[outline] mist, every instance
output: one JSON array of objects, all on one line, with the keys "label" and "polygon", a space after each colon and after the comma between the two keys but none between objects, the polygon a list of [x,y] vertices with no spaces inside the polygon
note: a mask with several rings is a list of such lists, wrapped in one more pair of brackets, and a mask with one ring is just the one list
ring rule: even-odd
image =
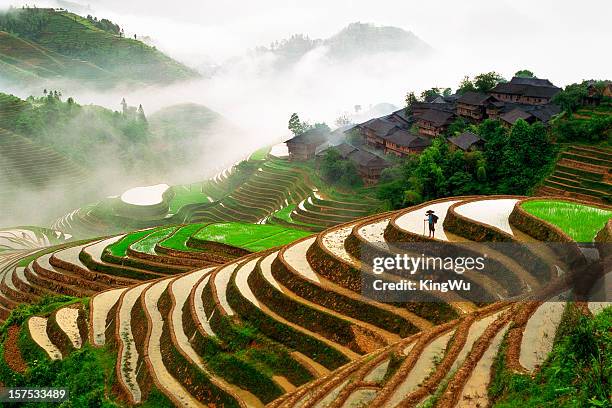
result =
[{"label": "mist", "polygon": [[[536,2],[523,0],[515,1],[426,2],[385,0],[374,3],[367,1],[271,1],[254,3],[242,0],[230,3],[186,0],[176,2],[101,0],[90,6],[92,15],[112,20],[124,28],[127,36],[136,34],[172,57],[202,72],[202,78],[163,87],[149,86],[140,88],[88,89],[77,83],[58,83],[64,95],[74,97],[79,104],[98,104],[117,111],[122,98],[135,105],[142,104],[149,115],[165,107],[183,103],[201,104],[219,113],[231,124],[205,133],[199,139],[188,141],[200,159],[177,163],[164,180],[130,179],[129,175],[114,175],[110,179],[102,168],[93,178],[104,185],[104,194],[117,194],[140,183],[186,183],[204,179],[260,147],[281,142],[290,137],[287,122],[292,112],[297,112],[304,121],[333,123],[341,114],[354,114],[354,105],[360,105],[364,110],[379,103],[389,103],[401,108],[407,91],[419,92],[435,86],[456,88],[465,75],[473,76],[482,72],[496,71],[509,79],[518,69],[528,69],[560,86],[586,79],[608,77],[612,67],[612,55],[607,50],[612,32],[608,19],[612,12],[612,3],[588,0],[577,6],[575,2],[545,0]],[[348,61],[332,60],[324,46],[312,50],[295,63],[283,69],[275,68],[275,55],[252,53],[253,48],[300,33],[313,38],[328,38],[353,21],[400,27],[415,34],[433,49],[429,54],[403,53],[379,53]],[[26,97],[38,90],[8,88],[0,80],[1,89]],[[36,4],[72,8],[64,1],[47,1]],[[0,0],[0,6],[27,4],[32,2]]]}]

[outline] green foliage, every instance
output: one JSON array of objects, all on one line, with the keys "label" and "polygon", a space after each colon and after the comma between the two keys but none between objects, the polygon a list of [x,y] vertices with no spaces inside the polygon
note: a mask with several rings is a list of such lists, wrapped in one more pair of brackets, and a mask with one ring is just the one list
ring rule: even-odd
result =
[{"label": "green foliage", "polygon": [[[450,196],[478,194],[526,194],[547,174],[555,158],[556,151],[549,139],[546,129],[539,123],[530,125],[520,120],[509,132],[497,121],[486,120],[477,127],[471,128],[485,140],[485,150],[472,152],[452,151],[444,139],[439,138],[417,158],[409,157],[396,166],[385,170],[377,187],[377,197],[385,201],[390,209],[394,209],[424,201]],[[458,121],[453,124],[453,129],[461,129],[466,125]]]},{"label": "green foliage", "polygon": [[296,136],[301,134],[308,130],[312,127],[308,122],[302,122],[299,117],[297,113],[293,113],[290,118],[288,124],[288,129]]},{"label": "green foliage", "polygon": [[192,237],[192,244],[198,241],[207,242],[215,242],[229,245],[255,252],[290,243],[311,234],[300,230],[273,225],[251,224],[233,223],[220,223],[208,225],[198,230]]},{"label": "green foliage", "polygon": [[134,170],[150,161],[155,155],[158,163],[164,163],[163,154],[155,153],[151,145],[147,122],[138,116],[126,115],[95,106],[81,106],[73,102],[63,102],[61,93],[53,91],[44,96],[37,98],[29,97],[26,104],[10,129],[44,146],[49,146],[77,162],[91,167],[108,164],[108,156],[117,157],[124,170]]},{"label": "green foliage", "polygon": [[504,364],[506,345],[501,349],[494,366],[494,377],[489,391],[490,395],[496,402],[493,406],[503,408],[577,407],[612,407],[609,398],[612,391],[612,334],[609,329],[612,325],[612,308],[607,308],[594,317],[583,316],[570,306],[565,314],[565,333],[557,337],[552,351],[542,368],[533,379],[527,375],[513,374],[505,369]]},{"label": "green foliage", "polygon": [[609,219],[612,218],[612,212],[595,207],[580,204],[558,201],[544,200],[526,202],[522,204],[522,208],[529,213],[535,216],[553,224],[560,228],[565,232],[574,240],[578,242],[592,242],[597,233],[601,230]]},{"label": "green foliage", "polygon": [[558,105],[565,111],[570,113],[574,112],[577,108],[581,106],[583,100],[588,94],[587,87],[584,82],[578,85],[577,83],[568,85],[565,89],[561,91],[553,97],[552,102]]},{"label": "green foliage", "polygon": [[96,17],[92,17],[91,15],[87,15],[87,20],[93,25],[100,29],[116,35],[122,35],[122,30],[120,26],[107,19],[102,19],[100,20]]},{"label": "green foliage", "polygon": [[469,125],[463,117],[457,117],[448,127],[446,130],[445,134],[449,137],[451,137],[461,133],[467,130],[469,126]]},{"label": "green foliage", "polygon": [[[154,48],[134,39],[123,38],[122,33],[117,25],[105,19],[98,21],[93,18],[85,18],[69,12],[54,9],[22,8],[0,12],[0,31],[6,31],[30,43],[24,50],[37,53],[51,62],[54,74],[71,78],[78,78],[92,84],[102,86],[109,83],[125,82],[132,83],[167,83],[182,79],[189,79],[198,76],[196,72],[161,53]],[[45,68],[30,64],[27,55],[21,53],[19,48],[6,51],[11,64],[18,68],[25,67],[33,73],[45,77],[53,76]]]},{"label": "green foliage", "polygon": [[586,119],[573,117],[563,118],[554,122],[553,130],[559,142],[567,142],[572,143],[579,142],[594,143],[612,140],[612,115],[597,115]]},{"label": "green foliage", "polygon": [[413,104],[419,101],[414,92],[408,92],[406,95],[405,100],[405,104],[407,109],[410,110]]},{"label": "green foliage", "polygon": [[490,72],[486,73],[483,73],[475,76],[473,80],[472,80],[466,75],[460,84],[457,92],[461,94],[469,91],[486,93],[496,86],[500,82],[504,82],[505,80],[502,76],[495,72]]},{"label": "green foliage", "polygon": [[326,151],[320,162],[319,169],[321,178],[332,185],[337,185],[352,188],[361,186],[363,184],[356,167],[354,163],[347,159],[343,159],[337,149],[331,148],[326,150]]},{"label": "green foliage", "polygon": [[424,91],[421,94],[421,99],[424,100],[432,100],[442,95],[442,90],[439,88],[435,87]]},{"label": "green foliage", "polygon": [[531,71],[526,69],[524,69],[517,71],[514,75],[515,77],[524,78],[535,78],[535,74]]},{"label": "green foliage", "polygon": [[550,141],[545,126],[538,122],[531,125],[520,119],[513,127],[502,151],[502,160],[499,164],[489,161],[489,168],[496,167],[501,174],[501,179],[497,181],[498,189],[505,194],[525,194],[546,175],[549,170],[548,166],[555,160],[555,149]]},{"label": "green foliage", "polygon": [[[50,360],[44,351],[32,341],[27,332],[26,320],[33,315],[48,315],[59,308],[75,301],[75,298],[64,296],[49,296],[41,299],[38,303],[29,305],[23,304],[18,306],[10,315],[0,329],[0,335],[2,339],[2,361],[0,369],[0,381],[4,386],[19,387],[67,387],[71,398],[59,405],[61,407],[113,407],[117,406],[114,402],[108,399],[112,385],[115,380],[115,366],[116,356],[106,348],[99,349],[93,347],[86,343],[80,350],[75,351],[61,360]],[[26,372],[21,374],[11,371],[4,362],[3,354],[7,331],[12,325],[21,325],[22,327],[18,340],[20,351],[28,366]],[[49,403],[42,406],[59,406]],[[23,406],[34,406],[34,404],[26,404]]]}]

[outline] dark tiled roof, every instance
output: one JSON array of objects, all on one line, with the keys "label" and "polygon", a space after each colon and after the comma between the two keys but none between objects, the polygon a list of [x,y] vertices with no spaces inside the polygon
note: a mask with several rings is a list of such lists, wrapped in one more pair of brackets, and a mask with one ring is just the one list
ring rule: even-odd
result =
[{"label": "dark tiled roof", "polygon": [[494,93],[513,94],[531,97],[541,97],[550,98],[559,92],[562,89],[552,86],[540,86],[529,84],[515,83],[510,82],[506,83],[499,83],[489,92]]},{"label": "dark tiled roof", "polygon": [[455,104],[452,102],[436,103],[416,102],[412,104],[413,110],[416,109],[424,110],[431,109],[450,111],[453,111],[454,109]]},{"label": "dark tiled roof", "polygon": [[490,95],[482,93],[474,92],[467,92],[461,95],[457,101],[457,103],[462,103],[472,105],[483,106],[491,97]]},{"label": "dark tiled roof", "polygon": [[325,142],[329,137],[329,133],[318,129],[310,129],[303,133],[294,137],[291,139],[286,141],[286,143],[303,144],[321,144]]},{"label": "dark tiled roof", "polygon": [[339,151],[341,156],[344,158],[348,157],[348,155],[358,149],[355,147],[346,143],[342,143],[342,144],[336,146],[330,147]]},{"label": "dark tiled roof", "polygon": [[427,147],[431,145],[431,138],[422,137],[418,135],[405,130],[398,130],[384,139],[399,146],[403,146],[411,148],[423,148]]},{"label": "dark tiled roof", "polygon": [[399,128],[398,123],[390,121],[386,119],[381,118],[377,118],[363,124],[363,126],[373,131],[378,137],[383,137],[394,131],[394,128]]},{"label": "dark tiled roof", "polygon": [[510,124],[515,124],[517,120],[522,119],[526,120],[533,116],[529,113],[519,108],[515,108],[515,109],[500,116],[500,119]]},{"label": "dark tiled roof", "polygon": [[357,166],[366,167],[387,167],[389,164],[385,160],[374,154],[364,150],[358,149],[348,155],[348,159],[355,163]]},{"label": "dark tiled roof", "polygon": [[556,87],[547,79],[533,78],[517,77],[513,77],[509,83],[513,84],[522,85],[527,85],[539,87]]},{"label": "dark tiled roof", "polygon": [[544,105],[539,105],[532,108],[529,112],[539,120],[545,123],[547,123],[552,117],[561,113],[561,109],[559,106],[552,104],[548,104]]},{"label": "dark tiled roof", "polygon": [[432,122],[435,126],[442,126],[447,124],[451,121],[454,116],[452,112],[443,111],[434,109],[427,109],[418,119]]},{"label": "dark tiled roof", "polygon": [[412,117],[407,113],[405,108],[393,112],[390,116],[395,118],[399,118],[399,120],[408,123],[412,122]]},{"label": "dark tiled roof", "polygon": [[465,151],[469,150],[470,147],[477,143],[484,143],[484,140],[477,135],[471,132],[465,132],[458,135],[449,138],[448,141],[461,149]]}]

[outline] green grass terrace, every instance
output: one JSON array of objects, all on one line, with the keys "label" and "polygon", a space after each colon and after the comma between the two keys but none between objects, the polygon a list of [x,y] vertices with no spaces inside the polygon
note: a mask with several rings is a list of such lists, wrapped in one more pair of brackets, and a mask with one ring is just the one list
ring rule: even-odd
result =
[{"label": "green grass terrace", "polygon": [[525,202],[521,205],[524,210],[533,215],[558,227],[566,233],[573,239],[578,242],[592,242],[598,231],[602,229],[606,223],[612,216],[612,211],[592,206],[576,203],[554,200],[534,200]]}]

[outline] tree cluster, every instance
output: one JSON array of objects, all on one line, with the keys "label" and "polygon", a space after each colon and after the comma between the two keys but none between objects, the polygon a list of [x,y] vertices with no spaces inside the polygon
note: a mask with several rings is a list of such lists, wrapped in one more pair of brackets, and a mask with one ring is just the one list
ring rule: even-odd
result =
[{"label": "tree cluster", "polygon": [[543,125],[539,123],[531,125],[520,119],[510,130],[503,128],[498,121],[486,120],[474,129],[485,141],[484,151],[465,152],[451,149],[443,137],[436,139],[430,147],[417,157],[410,156],[402,160],[396,165],[384,171],[377,189],[378,198],[385,201],[390,209],[396,208],[442,197],[477,194],[526,194],[544,177],[555,158],[555,150]]},{"label": "tree cluster", "polygon": [[457,91],[458,94],[462,94],[468,91],[485,93],[488,92],[495,87],[498,83],[506,81],[501,75],[495,72],[489,72],[487,73],[483,73],[475,76],[473,80],[470,79],[469,76],[465,76],[461,82]]},{"label": "tree cluster", "polygon": [[347,159],[343,159],[338,150],[333,148],[328,148],[319,162],[319,171],[321,178],[330,184],[351,188],[362,186],[362,180],[358,173],[357,169],[354,163]]}]

